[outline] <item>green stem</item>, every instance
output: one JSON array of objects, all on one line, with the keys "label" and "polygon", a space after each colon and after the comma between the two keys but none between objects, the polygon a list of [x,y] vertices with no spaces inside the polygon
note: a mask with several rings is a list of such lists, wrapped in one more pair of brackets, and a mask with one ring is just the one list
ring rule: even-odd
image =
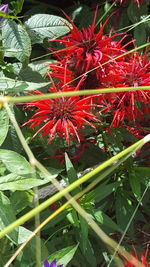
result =
[{"label": "green stem", "polygon": [[129,87],[111,88],[91,89],[93,90],[89,89],[77,91],[72,91],[64,92],[52,93],[40,95],[27,96],[13,97],[9,96],[5,97],[6,96],[0,96],[0,102],[5,103],[23,103],[32,101],[45,99],[49,98],[51,99],[63,97],[77,96],[84,95],[91,95],[107,93],[112,93],[133,91],[142,90],[140,91],[146,90],[150,90],[150,86],[143,86],[139,87]]},{"label": "green stem", "polygon": [[[12,231],[15,228],[29,220],[29,219],[33,217],[38,213],[45,209],[50,205],[58,200],[69,192],[73,190],[80,185],[88,180],[93,176],[104,170],[106,168],[123,157],[127,154],[132,152],[135,151],[140,148],[146,143],[150,141],[150,135],[148,135],[128,148],[106,161],[96,168],[89,173],[86,174],[82,177],[76,181],[53,196],[26,214],[24,215],[16,221],[9,225],[3,230],[0,233],[0,238]],[[46,175],[50,176],[51,175],[44,166],[43,166],[37,161],[36,160],[36,165],[39,169],[41,171]],[[57,186],[55,183],[53,184]]]},{"label": "green stem", "polygon": [[[40,230],[35,237],[36,251],[36,267],[41,267],[41,245]],[[37,228],[40,224],[40,213],[37,213],[35,216],[35,228]],[[35,203],[35,207],[36,209],[39,205],[38,192],[38,187],[35,187],[34,190],[34,194],[38,196],[37,197]]]}]

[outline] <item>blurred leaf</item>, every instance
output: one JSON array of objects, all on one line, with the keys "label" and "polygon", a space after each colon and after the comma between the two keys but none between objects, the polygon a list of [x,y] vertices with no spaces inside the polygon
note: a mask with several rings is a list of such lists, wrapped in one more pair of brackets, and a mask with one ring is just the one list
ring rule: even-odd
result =
[{"label": "blurred leaf", "polygon": [[142,45],[146,43],[147,36],[146,33],[146,29],[144,24],[142,24],[138,25],[136,28],[135,26],[134,33],[134,39],[135,37],[137,47]]},{"label": "blurred leaf", "polygon": [[[12,16],[8,14],[1,11],[0,12],[0,17],[12,19],[17,19],[17,17],[16,16]],[[5,20],[1,21],[1,22],[3,26],[5,24]]]},{"label": "blurred leaf", "polygon": [[142,183],[146,186],[150,187],[150,178],[149,180],[150,176],[150,168],[148,167],[133,167],[133,168],[135,172],[136,177],[138,178],[140,183]]},{"label": "blurred leaf", "polygon": [[16,1],[12,0],[10,1],[9,2],[9,3],[12,7],[13,8],[13,12],[16,14],[20,13],[22,11],[23,3],[24,5],[24,0],[14,0]]},{"label": "blurred leaf", "polygon": [[[78,179],[76,171],[73,166],[72,163],[69,158],[67,154],[68,153],[65,153],[65,157],[66,169],[69,182],[69,184],[73,183],[74,182]],[[71,194],[74,195],[78,193],[79,191],[80,193],[80,189],[79,188],[75,188],[77,189],[73,190]]]},{"label": "blurred leaf", "polygon": [[[27,243],[23,250],[23,252],[20,258],[21,264],[20,264],[16,267],[31,267],[36,266],[36,262],[35,257],[36,246],[35,237],[31,239],[30,242]],[[18,242],[22,243],[24,239],[25,240],[32,232],[31,232],[27,229],[23,227],[22,227],[19,229],[20,231],[19,235],[20,234]],[[41,251],[42,263],[48,256],[48,251],[45,244],[44,243],[42,239],[41,241]],[[24,235],[26,236],[23,236]]]},{"label": "blurred leaf", "polygon": [[94,216],[97,222],[101,224],[103,226],[105,226],[113,230],[118,231],[122,233],[122,231],[116,223],[108,216],[102,211],[101,210],[97,210],[95,211],[94,212]]},{"label": "blurred leaf", "polygon": [[35,187],[36,186],[45,185],[43,184],[49,183],[52,179],[57,177],[58,173],[48,176],[43,179],[33,178],[32,175],[28,176],[30,175],[25,176],[21,176],[15,173],[12,173],[5,176],[0,177],[0,190],[17,190],[21,191],[28,190]]},{"label": "blurred leaf", "polygon": [[20,226],[19,225],[18,238],[18,244],[21,244],[26,241],[28,237],[32,234],[32,231],[29,230],[24,227]]},{"label": "blurred leaf", "polygon": [[32,70],[37,72],[41,74],[43,76],[46,74],[50,67],[49,65],[55,63],[53,62],[57,62],[53,59],[47,59],[43,60],[40,60],[34,61],[29,64],[29,66]]},{"label": "blurred leaf", "polygon": [[95,252],[93,248],[89,239],[87,239],[86,247],[84,249],[84,253],[82,252],[84,256],[85,261],[86,259],[86,265],[85,263],[86,267],[88,263],[89,264],[88,266],[92,267],[96,267],[97,265],[95,254]]},{"label": "blurred leaf", "polygon": [[12,205],[15,212],[15,214],[17,214],[30,204],[33,200],[34,194],[33,196],[33,191],[31,190],[29,191],[16,191],[11,194],[10,201]]},{"label": "blurred leaf", "polygon": [[[8,149],[9,151],[10,147],[12,151],[13,149],[13,151],[21,154],[21,153],[23,150],[23,148],[18,137],[14,128],[12,124],[10,124],[8,133],[6,138],[5,139],[4,143],[2,145],[2,149]],[[13,110],[12,111],[13,113]]]},{"label": "blurred leaf", "polygon": [[80,225],[81,230],[80,233],[80,247],[82,247],[83,254],[84,253],[85,253],[87,249],[88,235],[88,233],[89,227],[87,223],[83,217],[79,215]]},{"label": "blurred leaf", "polygon": [[133,211],[133,206],[132,208],[131,203],[129,204],[128,200],[123,197],[119,192],[116,196],[116,201],[115,205],[116,207],[115,211],[116,209],[116,214],[117,222],[118,226],[122,229],[120,230],[125,230],[125,229],[127,226],[132,215]]},{"label": "blurred leaf", "polygon": [[0,108],[0,146],[1,146],[5,139],[7,135],[9,127],[9,118],[7,113],[5,109],[6,108],[2,108],[1,110]]},{"label": "blurred leaf", "polygon": [[66,20],[58,16],[45,14],[37,14],[30,17],[25,23],[26,30],[27,30],[29,34],[33,44],[38,43],[43,43],[43,41],[45,38],[49,38],[51,40],[57,39],[63,35],[67,34],[70,30],[69,31],[69,27],[66,26],[66,24],[69,25],[71,24]]},{"label": "blurred leaf", "polygon": [[1,77],[0,80],[0,86],[1,90],[9,92],[18,92],[31,91],[39,89],[46,87],[47,87],[51,84],[50,82],[40,83],[36,83],[25,81],[20,81],[12,79],[5,77]]},{"label": "blurred leaf", "polygon": [[63,267],[66,267],[69,262],[70,262],[74,255],[78,247],[78,245],[74,245],[76,246],[70,246],[61,250],[58,251],[54,253],[49,257],[48,256],[48,261],[51,263],[55,258],[57,262],[57,265],[63,264]]},{"label": "blurred leaf", "polygon": [[115,192],[118,187],[120,183],[118,182],[114,183],[113,183],[106,185],[108,184],[102,184],[98,186],[93,190],[86,195],[85,198],[86,200],[85,201],[95,200],[95,202],[99,202],[114,192]]},{"label": "blurred leaf", "polygon": [[69,222],[76,227],[80,228],[79,227],[79,222],[78,215],[75,209],[71,209],[73,210],[66,215],[68,216],[66,216]]},{"label": "blurred leaf", "polygon": [[137,177],[135,172],[133,168],[129,171],[129,180],[132,190],[133,193],[137,200],[140,201],[141,197],[141,187],[138,177]]},{"label": "blurred leaf", "polygon": [[10,150],[8,150],[0,149],[0,159],[6,166],[6,167],[8,170],[16,175],[21,175],[34,173],[34,171],[33,169],[24,157],[17,153]]},{"label": "blurred leaf", "polygon": [[[3,229],[16,220],[15,214],[9,199],[1,192],[0,193],[0,227],[1,231]],[[13,243],[17,244],[18,238],[18,232],[16,229],[7,235],[7,236]]]},{"label": "blurred leaf", "polygon": [[[81,4],[83,5],[78,5],[78,6],[76,5],[72,6],[73,11],[71,13],[71,18],[75,23],[75,24],[79,25],[79,28],[87,28],[88,25],[89,27],[93,20],[93,13],[91,11],[90,7],[87,5]],[[86,21],[85,19],[86,17]]]},{"label": "blurred leaf", "polygon": [[24,62],[25,61],[30,57],[31,53],[31,42],[28,34],[26,31],[25,27],[20,24],[17,24],[16,22],[9,20],[7,20],[7,21],[2,28],[2,37],[4,41],[4,45],[5,49],[14,49],[14,52],[10,50],[10,53],[9,51],[5,52],[5,56],[8,57],[16,57],[20,62]]},{"label": "blurred leaf", "polygon": [[132,23],[136,23],[140,21],[142,16],[148,14],[148,8],[146,3],[142,4],[139,9],[137,3],[136,5],[133,1],[131,2],[130,3],[127,10],[128,16],[130,20]]}]

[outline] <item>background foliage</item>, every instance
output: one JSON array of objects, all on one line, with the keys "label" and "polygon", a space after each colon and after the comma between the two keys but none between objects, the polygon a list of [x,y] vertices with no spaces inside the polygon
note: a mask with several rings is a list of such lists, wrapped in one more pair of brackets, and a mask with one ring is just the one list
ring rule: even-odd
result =
[{"label": "background foliage", "polygon": [[[111,16],[105,28],[105,35],[109,34],[109,31],[127,33],[127,43],[134,37],[137,48],[149,41],[150,26],[149,17],[150,1],[146,0],[139,8],[133,0],[121,5],[117,2],[112,5],[114,1],[47,1],[9,0],[9,14],[5,15],[1,24],[0,75],[0,88],[1,96],[19,97],[24,96],[34,90],[40,90],[45,94],[52,83],[47,74],[50,69],[49,64],[56,62],[56,58],[53,51],[63,48],[61,44],[51,40],[58,39],[70,32],[67,24],[71,26],[64,12],[72,19],[79,29],[88,27],[92,23],[94,12],[98,4],[97,22],[104,22],[107,16]],[[102,124],[97,133],[87,125],[84,131],[85,138],[84,149],[78,159],[72,161],[82,148],[77,142],[72,142],[70,147],[59,137],[55,138],[51,144],[47,144],[47,140],[38,135],[33,139],[33,131],[27,125],[22,127],[23,123],[33,114],[33,110],[27,110],[24,103],[9,104],[10,109],[22,131],[26,141],[36,158],[52,174],[48,177],[39,170],[33,168],[24,150],[6,110],[0,101],[0,224],[1,230],[34,208],[35,204],[35,188],[38,187],[39,200],[40,204],[51,196],[52,187],[44,188],[50,184],[51,179],[56,178],[67,185],[71,184],[84,174],[120,152],[139,139],[124,127],[112,128],[111,135]],[[149,207],[150,203],[149,196],[149,180],[150,174],[149,161],[149,145],[147,144],[138,152],[134,151],[130,157],[110,173],[105,178],[78,200],[80,204],[102,229],[105,233],[113,238],[118,242],[125,232],[122,244],[129,252],[133,244],[139,252],[143,252],[149,241],[149,222],[150,214]],[[58,263],[69,267],[90,266],[94,267],[107,266],[110,260],[110,252],[104,244],[89,226],[85,220],[72,206],[69,206],[41,229],[41,266],[43,266],[43,260],[47,258],[51,262],[55,257]],[[0,240],[0,247],[2,252],[0,256],[0,261],[3,266],[35,229],[34,217],[8,234]],[[36,247],[34,237],[25,247],[10,266],[21,267],[28,266],[36,266]],[[58,208],[65,203],[65,198],[62,198],[39,213],[41,222],[49,216]],[[74,196],[82,191],[104,172],[103,170],[72,191],[70,195]],[[145,127],[148,134],[150,128],[148,122]],[[149,59],[149,45],[145,50]],[[55,155],[65,154],[65,158],[58,157]],[[128,50],[133,48],[130,43]],[[117,266],[112,261],[111,266]]]}]

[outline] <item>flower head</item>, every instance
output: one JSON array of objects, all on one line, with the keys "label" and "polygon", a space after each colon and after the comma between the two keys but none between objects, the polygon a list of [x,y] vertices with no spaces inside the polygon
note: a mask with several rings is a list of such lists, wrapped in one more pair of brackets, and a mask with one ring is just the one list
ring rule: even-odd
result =
[{"label": "flower head", "polygon": [[[116,63],[115,67],[110,65],[108,73],[103,79],[103,83],[105,87],[127,87],[150,86],[150,60],[147,60],[146,55],[139,55],[137,52],[129,57],[126,61],[121,61]],[[143,113],[149,110],[147,106],[149,105],[150,95],[149,91],[136,90],[134,91],[130,91],[126,92],[116,93],[109,95],[109,102],[113,108],[112,112],[114,117],[111,126],[116,127],[120,126],[125,122],[135,122],[137,119],[140,120],[143,118]]]},{"label": "flower head", "polygon": [[63,263],[62,265],[57,265],[56,260],[55,258],[52,262],[53,263],[49,263],[47,259],[44,261],[44,267],[63,267]]},{"label": "flower head", "polygon": [[[4,5],[0,5],[0,11],[4,13],[8,13],[8,4],[2,4]],[[0,22],[3,18],[2,15],[1,17],[0,15]]]},{"label": "flower head", "polygon": [[[42,132],[42,136],[43,138],[47,135],[49,139],[48,140],[49,144],[57,134],[60,138],[65,138],[69,145],[71,140],[75,137],[77,138],[78,142],[80,142],[81,131],[86,124],[94,128],[93,122],[97,122],[95,115],[91,113],[91,109],[96,106],[91,102],[92,96],[84,97],[80,98],[79,96],[72,96],[70,97],[62,97],[51,99],[50,98],[31,102],[27,104],[27,108],[36,108],[36,112],[24,125],[29,123],[32,130],[36,126],[41,125],[40,129],[35,133],[33,137],[35,137],[38,133]],[[78,90],[78,86],[76,87],[62,85],[63,86],[57,89],[54,83],[50,89],[49,88],[50,92],[61,93],[59,92],[73,91]],[[43,95],[40,91],[35,91],[35,94]],[[59,85],[60,87],[60,82]]]},{"label": "flower head", "polygon": [[75,77],[79,77],[83,75],[88,78],[87,86],[84,88],[96,88],[99,84],[100,78],[104,71],[105,73],[105,68],[102,63],[106,63],[110,60],[118,56],[122,55],[125,51],[124,47],[121,46],[121,41],[117,42],[118,41],[112,41],[113,38],[119,35],[119,34],[110,35],[108,36],[103,33],[106,24],[108,20],[102,25],[100,27],[99,32],[95,33],[96,20],[97,10],[94,16],[93,24],[86,29],[82,28],[83,29],[79,30],[72,21],[66,14],[66,16],[72,26],[72,29],[68,26],[71,32],[66,36],[59,40],[52,40],[55,41],[60,42],[64,44],[65,48],[56,52],[57,57],[63,64],[67,64],[68,68],[74,71]]},{"label": "flower head", "polygon": [[[137,266],[138,267],[138,265],[133,263],[135,262],[133,261],[138,260],[137,252],[136,251],[134,247],[134,256],[132,252],[130,253],[132,256],[132,261],[127,261],[129,260],[125,259],[126,263],[125,263],[124,267],[133,267]],[[150,262],[149,264],[147,260],[148,252],[148,246],[145,253],[146,254],[140,253],[141,257],[141,264],[143,264],[143,267],[150,267]]]}]

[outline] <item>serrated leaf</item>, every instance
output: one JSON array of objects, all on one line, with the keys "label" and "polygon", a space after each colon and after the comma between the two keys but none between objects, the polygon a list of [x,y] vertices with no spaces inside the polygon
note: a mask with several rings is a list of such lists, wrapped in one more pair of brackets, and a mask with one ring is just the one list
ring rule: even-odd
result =
[{"label": "serrated leaf", "polygon": [[5,109],[3,108],[1,109],[0,110],[0,146],[1,146],[5,139],[7,135],[9,127],[9,118],[7,113]]},{"label": "serrated leaf", "polygon": [[[24,26],[15,22],[11,20],[7,20],[7,23],[5,20],[5,23],[2,28],[2,37],[4,41],[3,46],[4,44],[5,49],[15,49],[14,52],[10,50],[10,51],[5,52],[5,56],[8,57],[16,57],[20,62],[24,62],[25,61],[30,57],[31,53],[31,42],[28,34]],[[16,49],[16,53],[15,51]]]},{"label": "serrated leaf", "polygon": [[49,68],[49,64],[53,64],[55,61],[56,63],[56,61],[52,59],[51,60],[47,60],[48,59],[44,60],[40,60],[34,61],[33,62],[29,64],[29,66],[32,70],[37,72],[41,74],[43,76],[46,74]]},{"label": "serrated leaf", "polygon": [[56,62],[56,60],[36,60],[38,61],[34,61],[28,64],[28,67],[24,69],[22,69],[22,64],[19,62],[12,64],[13,65],[13,69],[15,73],[15,74],[19,75],[20,78],[21,76],[21,80],[27,82],[25,81],[30,82],[39,83],[43,82],[44,79],[43,78],[47,73],[50,67],[49,68],[49,64]]},{"label": "serrated leaf", "polygon": [[68,21],[58,16],[45,14],[37,14],[32,16],[24,24],[29,34],[32,41],[32,43],[42,43],[45,38],[54,39],[56,39],[68,33],[69,31],[69,27],[66,26],[69,25],[70,25]]},{"label": "serrated leaf", "polygon": [[34,171],[32,167],[31,167],[29,163],[24,157],[17,153],[10,150],[0,149],[0,161],[2,161],[5,165],[8,170],[16,175],[23,175],[27,174],[34,173]]},{"label": "serrated leaf", "polygon": [[57,263],[57,265],[63,264],[63,267],[66,267],[69,262],[70,262],[74,255],[78,247],[78,245],[74,245],[76,246],[70,246],[61,250],[58,251],[54,253],[49,257],[48,256],[48,261],[51,262],[55,259],[56,259]]},{"label": "serrated leaf", "polygon": [[[12,207],[9,199],[1,192],[0,193],[0,227],[1,231],[3,229],[11,223],[15,221],[16,219],[15,215],[13,214],[15,214]],[[9,234],[7,236],[13,243],[17,244],[18,236],[18,232],[16,229],[14,230]]]},{"label": "serrated leaf", "polygon": [[28,190],[37,186],[40,186],[50,182],[52,179],[57,177],[57,174],[52,175],[47,177],[45,177],[45,179],[32,178],[32,176],[20,176],[14,173],[12,173],[5,176],[0,177],[0,190],[2,191],[9,190],[13,191],[16,190],[21,191]]},{"label": "serrated leaf", "polygon": [[5,77],[1,77],[0,82],[0,87],[1,91],[5,91],[6,90],[8,92],[16,92],[31,91],[39,89],[46,87],[47,87],[52,83],[47,82],[43,83],[37,83],[25,81],[20,81],[12,79]]}]

